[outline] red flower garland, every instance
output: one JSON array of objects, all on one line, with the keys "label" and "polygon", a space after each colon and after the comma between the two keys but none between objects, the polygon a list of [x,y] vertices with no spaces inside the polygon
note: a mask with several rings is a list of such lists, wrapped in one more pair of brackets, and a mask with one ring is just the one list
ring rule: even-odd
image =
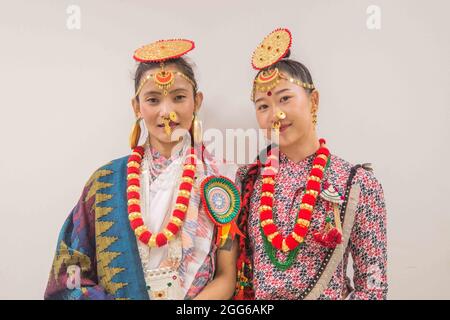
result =
[{"label": "red flower garland", "polygon": [[278,229],[273,220],[273,199],[275,175],[277,174],[279,160],[274,151],[279,150],[271,150],[266,163],[263,175],[262,195],[261,195],[259,208],[260,216],[260,224],[266,237],[273,247],[284,252],[288,252],[294,249],[303,242],[309,228],[312,214],[317,198],[321,191],[321,184],[325,168],[329,159],[330,154],[329,150],[325,147],[325,139],[319,139],[320,147],[316,153],[316,156],[313,162],[313,167],[309,174],[305,193],[302,198],[295,226],[291,234],[284,238],[278,231]]},{"label": "red flower garland", "polygon": [[191,191],[193,186],[196,169],[197,159],[194,148],[190,149],[183,166],[182,182],[180,183],[178,195],[174,209],[171,218],[163,231],[157,234],[152,234],[145,225],[141,215],[140,198],[140,181],[139,177],[141,169],[141,164],[145,149],[141,146],[134,148],[132,153],[128,159],[127,166],[127,195],[128,215],[131,227],[140,241],[145,244],[151,247],[160,247],[166,245],[180,230],[185,218],[185,215],[189,205]]}]

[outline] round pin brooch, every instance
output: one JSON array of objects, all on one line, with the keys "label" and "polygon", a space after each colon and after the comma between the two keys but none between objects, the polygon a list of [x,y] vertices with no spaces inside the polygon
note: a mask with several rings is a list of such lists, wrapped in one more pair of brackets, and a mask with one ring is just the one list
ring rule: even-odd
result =
[{"label": "round pin brooch", "polygon": [[218,228],[216,243],[221,246],[223,246],[229,236],[234,239],[236,233],[242,235],[236,224],[236,220],[241,208],[240,194],[234,183],[229,179],[223,176],[211,176],[204,180],[201,185],[201,198],[204,209],[208,214],[211,220]]}]

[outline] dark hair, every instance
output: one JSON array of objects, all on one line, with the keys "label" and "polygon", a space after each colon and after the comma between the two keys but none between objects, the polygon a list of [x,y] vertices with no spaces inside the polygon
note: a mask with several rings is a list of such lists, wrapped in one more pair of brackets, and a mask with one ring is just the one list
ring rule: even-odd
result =
[{"label": "dark hair", "polygon": [[[289,59],[290,53],[289,49],[284,58],[273,65],[263,69],[259,71],[255,78],[262,72],[274,69],[274,68],[278,68],[280,72],[283,72],[288,74],[292,77],[303,82],[310,84],[314,84],[312,77],[307,67],[303,64],[295,60]],[[311,93],[314,89],[305,89],[307,93]]]},{"label": "dark hair", "polygon": [[[193,90],[195,96],[197,88],[197,83],[195,77],[193,69],[193,64],[188,62],[185,58],[182,57],[178,58],[165,61],[165,65],[176,65],[177,69],[193,81],[195,85]],[[142,76],[149,70],[160,67],[160,62],[140,62],[137,67],[135,73],[134,79],[135,85],[135,92],[137,92]],[[135,98],[139,101],[138,97]]]}]

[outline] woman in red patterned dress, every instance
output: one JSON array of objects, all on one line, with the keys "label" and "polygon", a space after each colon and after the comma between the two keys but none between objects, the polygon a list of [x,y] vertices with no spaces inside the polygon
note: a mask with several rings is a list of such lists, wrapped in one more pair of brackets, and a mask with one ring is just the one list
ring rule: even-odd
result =
[{"label": "woman in red patterned dress", "polygon": [[[238,279],[235,299],[385,299],[387,295],[387,280],[386,211],[382,187],[374,175],[369,165],[354,166],[328,150],[324,139],[319,139],[316,129],[319,95],[308,69],[300,62],[290,59],[291,33],[286,29],[277,29],[266,37],[253,54],[253,67],[259,71],[255,78],[252,98],[255,105],[256,118],[261,129],[265,130],[269,139],[275,142],[251,165],[241,167],[237,175],[237,183],[241,188],[243,204],[238,227],[248,236],[240,239],[240,251],[238,261]],[[346,273],[349,255],[353,259],[353,284]]]}]

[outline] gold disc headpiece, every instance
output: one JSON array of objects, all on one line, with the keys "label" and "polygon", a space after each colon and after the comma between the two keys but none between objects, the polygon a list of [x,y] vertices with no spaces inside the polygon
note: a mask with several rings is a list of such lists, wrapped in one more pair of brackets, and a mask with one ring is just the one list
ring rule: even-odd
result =
[{"label": "gold disc headpiece", "polygon": [[165,70],[164,63],[168,60],[179,58],[195,48],[195,45],[193,41],[184,39],[170,39],[168,40],[160,40],[143,46],[135,50],[133,57],[136,61],[144,63],[160,63],[160,70],[156,73],[147,75],[146,77],[142,79],[137,90],[136,89],[135,98],[139,94],[143,86],[149,79],[153,79],[156,85],[163,91],[164,95],[167,95],[169,89],[173,84],[175,80],[175,76],[177,75],[182,77],[190,83],[191,83],[195,91],[197,90],[195,82],[187,76],[181,72],[176,71],[174,72]]},{"label": "gold disc headpiece", "polygon": [[252,64],[253,68],[260,71],[254,82],[251,99],[254,101],[256,91],[266,92],[270,97],[272,88],[277,86],[280,80],[284,79],[296,84],[306,89],[314,89],[314,85],[302,81],[285,75],[276,68],[269,68],[286,56],[292,44],[292,39],[291,32],[285,28],[278,28],[267,35],[254,51],[252,57]]}]

